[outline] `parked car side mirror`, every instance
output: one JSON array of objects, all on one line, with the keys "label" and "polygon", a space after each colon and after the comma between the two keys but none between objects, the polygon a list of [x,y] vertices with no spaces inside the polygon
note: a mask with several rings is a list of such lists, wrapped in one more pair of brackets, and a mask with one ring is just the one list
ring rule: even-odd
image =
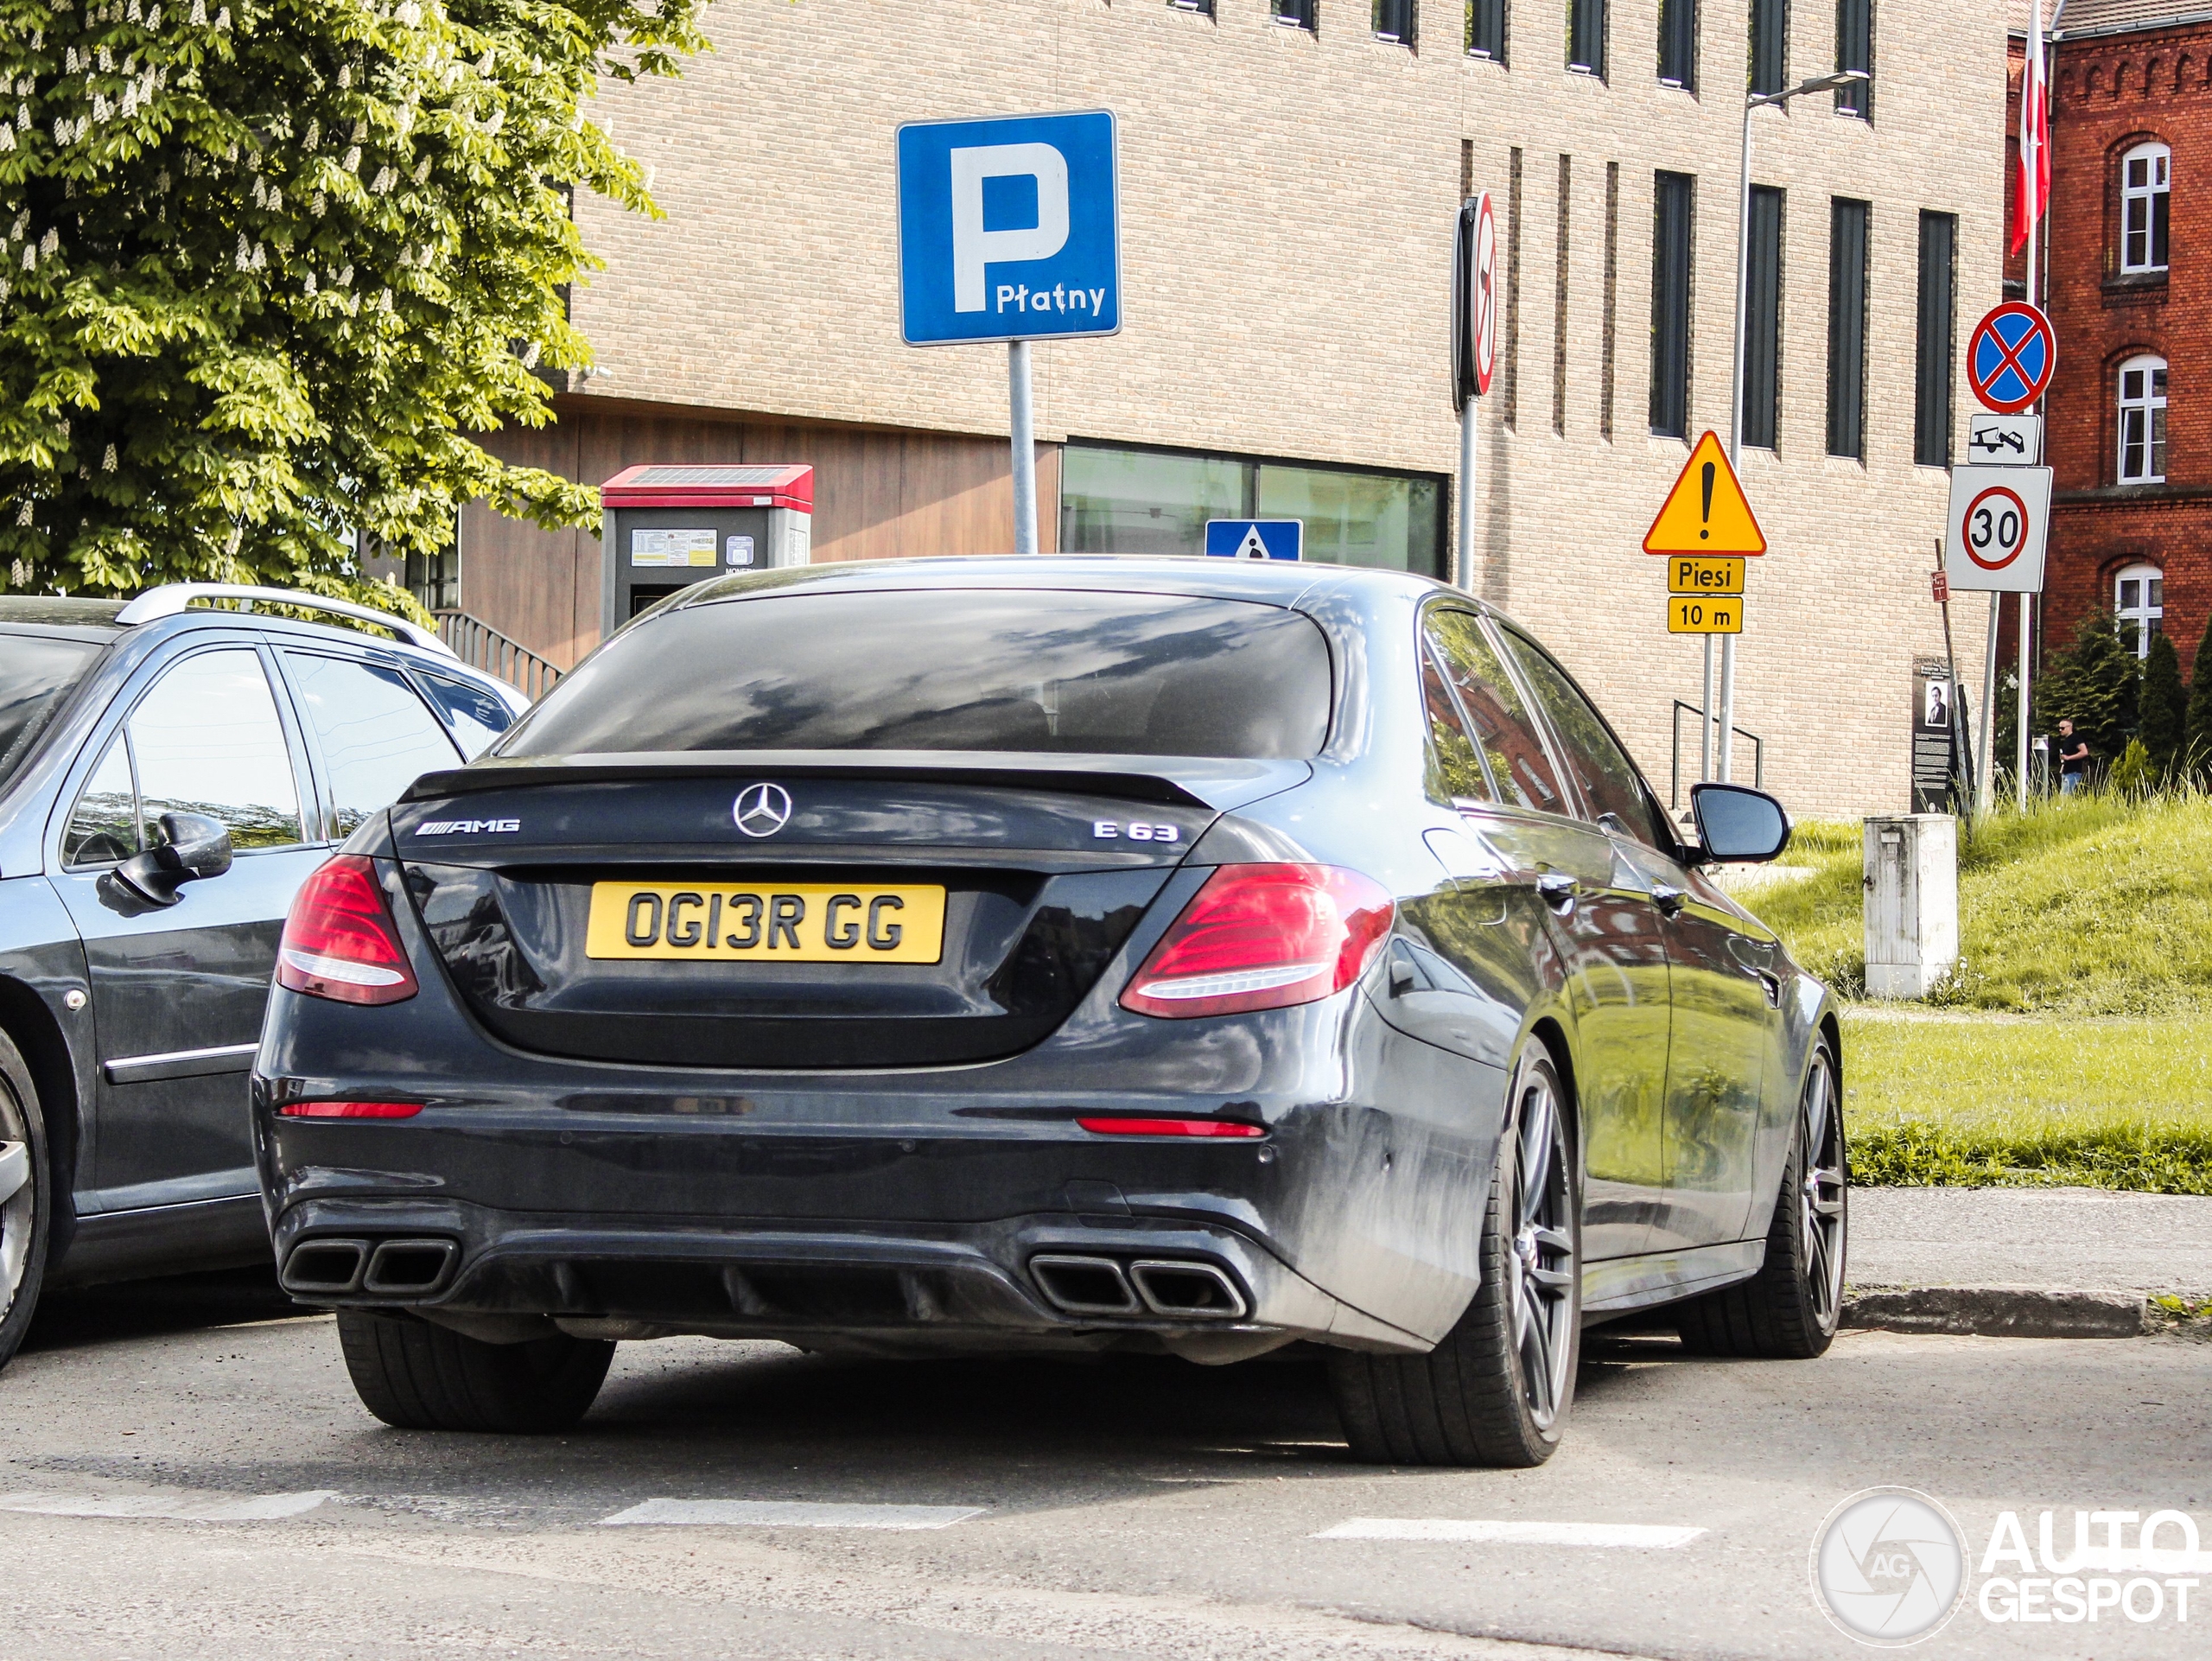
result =
[{"label": "parked car side mirror", "polygon": [[1692,786],[1692,809],[1707,860],[1756,863],[1773,859],[1786,849],[1793,833],[1785,811],[1776,799],[1760,791],[1729,784],[1703,783]]},{"label": "parked car side mirror", "polygon": [[158,823],[166,842],[123,862],[113,873],[117,883],[141,901],[158,907],[175,904],[182,883],[224,875],[232,865],[233,853],[227,829],[211,817],[187,812],[162,814]]}]

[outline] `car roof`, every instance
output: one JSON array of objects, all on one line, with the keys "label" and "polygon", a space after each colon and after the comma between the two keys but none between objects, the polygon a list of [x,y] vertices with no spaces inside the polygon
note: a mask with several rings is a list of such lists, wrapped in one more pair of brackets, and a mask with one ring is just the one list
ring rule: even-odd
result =
[{"label": "car roof", "polygon": [[1289,561],[1253,561],[1169,555],[1055,555],[1048,556],[952,556],[844,562],[736,574],[681,589],[671,608],[803,590],[812,592],[861,591],[911,588],[1057,588],[1149,592],[1255,601],[1291,607],[1320,593],[1414,598],[1450,590],[1433,580],[1402,571]]},{"label": "car roof", "polygon": [[126,602],[118,600],[35,595],[0,595],[0,627],[15,625],[38,628],[41,633],[55,631],[89,640],[111,640],[123,630],[115,619]]}]

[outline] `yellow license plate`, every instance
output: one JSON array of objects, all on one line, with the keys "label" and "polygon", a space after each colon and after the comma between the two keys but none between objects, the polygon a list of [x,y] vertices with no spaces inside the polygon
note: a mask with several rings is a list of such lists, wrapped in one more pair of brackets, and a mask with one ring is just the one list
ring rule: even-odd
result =
[{"label": "yellow license plate", "polygon": [[883,887],[816,883],[754,885],[596,883],[592,888],[586,945],[588,958],[626,959],[933,964],[941,957],[946,890],[938,886]]}]

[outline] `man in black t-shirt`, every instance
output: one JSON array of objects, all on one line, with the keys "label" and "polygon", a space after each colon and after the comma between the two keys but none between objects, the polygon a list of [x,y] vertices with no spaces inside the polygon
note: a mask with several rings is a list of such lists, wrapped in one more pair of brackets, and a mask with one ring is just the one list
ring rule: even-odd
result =
[{"label": "man in black t-shirt", "polygon": [[2074,723],[2070,718],[2062,718],[2059,722],[2055,749],[2061,769],[2060,789],[2062,794],[2072,793],[2082,787],[2085,780],[2090,753],[2085,739],[2075,733]]}]

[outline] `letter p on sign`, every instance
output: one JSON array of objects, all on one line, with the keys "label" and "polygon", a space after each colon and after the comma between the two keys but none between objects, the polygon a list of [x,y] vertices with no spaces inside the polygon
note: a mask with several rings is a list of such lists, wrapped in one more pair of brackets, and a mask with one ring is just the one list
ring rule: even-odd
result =
[{"label": "letter p on sign", "polygon": [[928,345],[1113,334],[1121,327],[1116,122],[1111,111],[1088,111],[909,124],[898,130],[897,148],[902,334],[909,345]]},{"label": "letter p on sign", "polygon": [[[1069,236],[1069,180],[1065,156],[1050,144],[1033,143],[953,149],[950,153],[955,309],[963,313],[984,310],[987,264],[1043,260],[1058,253]],[[1035,180],[1038,224],[1031,227],[995,230],[984,229],[984,180],[1020,175]]]}]

